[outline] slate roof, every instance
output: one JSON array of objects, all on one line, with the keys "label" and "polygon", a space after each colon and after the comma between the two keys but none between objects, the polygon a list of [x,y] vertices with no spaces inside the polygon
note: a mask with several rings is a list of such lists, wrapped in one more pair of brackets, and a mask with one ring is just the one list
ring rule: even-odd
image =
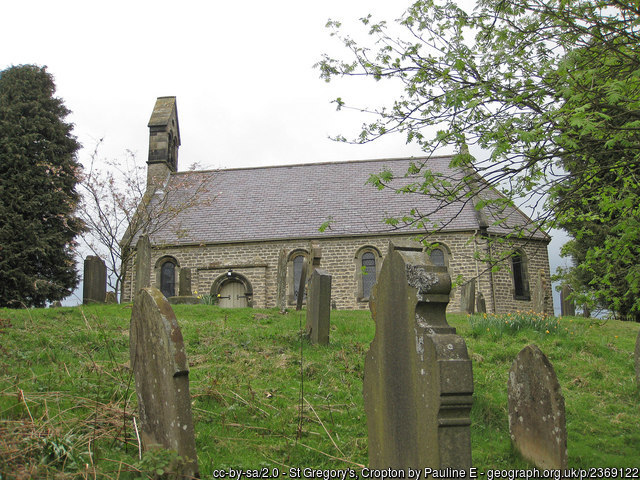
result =
[{"label": "slate roof", "polygon": [[[225,243],[302,238],[306,239],[344,236],[419,233],[414,227],[394,228],[384,223],[384,217],[406,215],[414,208],[442,226],[443,231],[466,231],[479,229],[483,216],[475,210],[471,201],[439,205],[432,197],[419,194],[399,194],[389,189],[379,190],[367,182],[370,175],[388,169],[398,177],[393,186],[404,185],[417,179],[403,178],[411,161],[418,162],[426,160],[404,158],[307,164],[172,173],[164,190],[153,197],[152,204],[165,200],[170,208],[162,207],[163,211],[179,212],[166,226],[151,234],[152,244],[176,245]],[[508,217],[504,225],[488,227],[490,232],[503,234],[516,225],[524,225],[530,222],[529,218],[517,209],[511,209],[501,216]],[[453,182],[462,178],[462,173],[448,168],[451,157],[431,157],[427,163],[429,170],[450,176]],[[329,219],[331,226],[321,233],[319,227]],[[485,210],[484,214],[491,225],[493,215]],[[538,232],[534,236],[540,239],[549,239],[545,234]],[[185,208],[186,202],[193,202],[193,206]],[[489,195],[497,195],[496,191],[489,191]]]}]

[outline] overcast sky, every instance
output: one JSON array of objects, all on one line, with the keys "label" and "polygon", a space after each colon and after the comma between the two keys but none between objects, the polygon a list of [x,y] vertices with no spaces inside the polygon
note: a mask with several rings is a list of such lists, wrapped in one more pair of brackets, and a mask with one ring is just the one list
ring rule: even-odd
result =
[{"label": "overcast sky", "polygon": [[[337,111],[331,101],[339,96],[361,107],[375,107],[398,94],[391,85],[356,78],[325,83],[313,67],[323,53],[342,55],[346,52],[324,26],[329,18],[342,21],[350,32],[356,32],[359,18],[370,14],[390,21],[401,16],[411,2],[403,0],[324,0],[320,2],[247,0],[243,2],[115,0],[111,2],[24,0],[4,3],[0,33],[0,69],[19,64],[46,65],[55,79],[58,94],[73,113],[68,119],[75,124],[75,133],[84,147],[79,159],[84,163],[99,139],[104,138],[100,153],[103,157],[120,158],[129,149],[145,162],[148,148],[148,121],[157,96],[176,96],[182,144],[179,155],[179,170],[197,162],[204,168],[224,168],[421,155],[419,149],[396,136],[365,145],[349,145],[330,141],[329,135],[356,136],[362,123],[372,119],[359,112]],[[559,241],[550,246],[551,266],[566,262],[558,258]]]}]

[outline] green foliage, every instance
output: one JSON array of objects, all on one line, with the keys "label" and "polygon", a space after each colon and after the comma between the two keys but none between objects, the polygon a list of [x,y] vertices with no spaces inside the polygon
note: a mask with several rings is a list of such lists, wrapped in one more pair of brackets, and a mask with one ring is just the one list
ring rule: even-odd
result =
[{"label": "green foliage", "polygon": [[[377,109],[377,120],[365,124],[353,142],[364,143],[396,131],[421,146],[428,156],[447,146],[459,152],[450,162],[465,173],[456,179],[425,175],[421,186],[410,190],[442,199],[442,209],[452,201],[479,197],[484,212],[495,228],[512,206],[537,207],[533,224],[516,229],[510,236],[526,238],[533,232],[559,226],[567,229],[575,240],[566,250],[578,266],[572,278],[578,296],[591,304],[605,306],[625,315],[640,316],[640,135],[640,30],[640,11],[636,3],[611,0],[582,0],[569,2],[553,0],[478,0],[472,12],[450,0],[416,0],[393,28],[368,16],[362,20],[373,45],[361,45],[342,31],[340,22],[330,21],[327,26],[351,54],[346,60],[326,56],[316,65],[325,81],[340,76],[364,76],[400,84],[404,90],[391,105]],[[441,227],[424,222],[395,219],[431,232]],[[379,188],[396,188],[380,173],[370,180]],[[487,153],[482,161],[467,153],[467,144]],[[342,109],[353,108],[343,96],[339,104]],[[413,216],[433,216],[434,212],[415,212]],[[503,195],[494,195],[488,187],[495,187]],[[420,178],[413,167],[407,175]],[[418,168],[429,169],[429,160]]]},{"label": "green foliage", "polygon": [[55,87],[52,76],[42,67],[25,65],[8,68],[0,73],[0,219],[0,307],[42,306],[48,301],[61,300],[71,293],[78,281],[74,257],[75,237],[82,229],[82,223],[74,215],[79,197],[75,190],[80,167],[75,157],[80,145],[72,134],[73,125],[63,120],[70,112],[59,98],[54,97]]},{"label": "green foliage", "polygon": [[526,329],[538,332],[547,335],[559,335],[567,334],[574,335],[574,331],[569,332],[568,327],[561,328],[559,319],[543,313],[527,312],[521,312],[519,311],[513,314],[509,313],[505,314],[478,314],[469,316],[469,323],[471,327],[471,335],[476,336],[486,335],[495,338],[500,338],[504,334],[514,335],[521,331]]}]

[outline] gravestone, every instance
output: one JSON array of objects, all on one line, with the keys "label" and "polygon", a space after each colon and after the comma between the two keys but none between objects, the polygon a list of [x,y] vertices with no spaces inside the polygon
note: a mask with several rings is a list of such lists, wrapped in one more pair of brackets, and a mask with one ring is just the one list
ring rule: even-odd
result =
[{"label": "gravestone", "polygon": [[575,316],[575,305],[572,299],[569,298],[572,292],[571,286],[564,284],[561,289],[561,316]]},{"label": "gravestone", "polygon": [[320,267],[322,256],[322,251],[321,247],[317,244],[311,243],[310,247],[310,251],[311,267],[308,273],[309,278],[311,276],[314,270]]},{"label": "gravestone", "polygon": [[50,308],[59,308],[63,306],[59,300],[58,301],[54,301],[50,306]]},{"label": "gravestone", "polygon": [[635,353],[635,364],[636,384],[638,386],[640,386],[640,330],[639,332],[636,340]]},{"label": "gravestone", "polygon": [[175,451],[186,460],[180,474],[188,478],[198,476],[198,468],[189,389],[189,370],[182,335],[172,308],[159,290],[153,287],[148,287],[139,291],[134,301],[130,327],[130,363],[134,372],[142,434],[142,445],[145,450],[159,447]]},{"label": "gravestone", "polygon": [[461,287],[461,310],[463,313],[472,314],[475,312],[475,280],[467,283]]},{"label": "gravestone", "polygon": [[117,298],[116,293],[112,291],[108,291],[106,294],[105,301],[105,303],[110,304],[117,304]]},{"label": "gravestone", "polygon": [[567,438],[564,399],[553,367],[542,351],[536,345],[528,345],[522,349],[515,359],[509,372],[508,393],[509,428],[512,442],[521,455],[541,469],[567,469]]},{"label": "gravestone", "polygon": [[143,288],[151,286],[151,245],[147,234],[144,234],[139,237],[136,247],[135,268],[136,279],[135,284],[135,295]]},{"label": "gravestone", "polygon": [[376,326],[375,335],[366,356],[363,389],[368,428],[369,464],[371,468],[385,468],[404,469],[413,468],[444,468],[469,469],[471,465],[470,418],[473,388],[472,366],[464,340],[447,323],[445,314],[451,289],[451,279],[445,266],[434,266],[420,247],[390,243],[377,283],[373,286],[370,307]]},{"label": "gravestone", "polygon": [[192,296],[191,270],[190,268],[181,268],[179,274],[179,296]]},{"label": "gravestone", "polygon": [[276,286],[277,284],[276,301],[276,307],[281,311],[286,308],[286,286],[287,264],[287,256],[284,248],[280,250],[278,260],[277,273]]},{"label": "gravestone", "polygon": [[308,293],[307,297],[306,328],[311,343],[317,344],[328,345],[329,341],[330,318],[331,302],[331,286],[332,276],[323,270],[316,268],[312,274]]},{"label": "gravestone", "polygon": [[480,314],[483,314],[487,312],[486,306],[486,302],[482,293],[480,292],[479,291],[476,297],[476,312]]},{"label": "gravestone", "polygon": [[543,269],[541,269],[537,272],[536,279],[535,288],[533,296],[534,302],[534,311],[538,313],[545,313],[545,308],[547,296],[547,286],[546,277]]},{"label": "gravestone", "polygon": [[299,284],[298,289],[298,293],[296,301],[296,310],[298,311],[302,309],[303,302],[304,302],[307,278],[308,263],[306,257],[303,261]]},{"label": "gravestone", "polygon": [[83,291],[83,304],[96,303],[104,303],[106,295],[106,267],[104,261],[100,258],[96,256],[87,256],[84,262]]}]

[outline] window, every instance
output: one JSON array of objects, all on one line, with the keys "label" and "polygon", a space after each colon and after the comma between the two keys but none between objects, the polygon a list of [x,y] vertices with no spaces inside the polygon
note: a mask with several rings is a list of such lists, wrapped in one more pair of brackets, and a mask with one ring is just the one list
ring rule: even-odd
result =
[{"label": "window", "polygon": [[511,256],[512,264],[512,268],[514,287],[514,298],[521,300],[530,300],[529,284],[527,275],[526,260],[524,256],[521,252],[516,252]]},{"label": "window", "polygon": [[175,296],[175,263],[167,259],[161,266],[160,279],[160,289],[164,296],[168,298],[169,297]]},{"label": "window", "polygon": [[299,292],[300,284],[302,273],[304,261],[304,255],[300,254],[293,258],[293,285],[294,299],[297,300]]},{"label": "window", "polygon": [[444,252],[441,248],[436,248],[431,251],[430,255],[430,259],[433,264],[437,266],[446,266],[445,261],[445,257]]},{"label": "window", "polygon": [[[306,251],[302,249],[298,249],[291,252],[289,255],[287,263],[287,286],[288,294],[287,299],[289,304],[293,305],[297,303],[297,297],[303,270],[304,263],[308,255]],[[306,302],[306,290],[303,299]]]},{"label": "window", "polygon": [[363,298],[369,298],[374,284],[376,283],[376,261],[374,253],[370,252],[363,253],[361,262],[362,264],[362,269],[361,269],[363,277],[362,280],[362,293]]},{"label": "window", "polygon": [[377,280],[377,272],[380,267],[382,257],[378,249],[372,246],[364,246],[357,251],[355,256],[356,282],[357,289],[356,294],[357,301],[362,302],[368,301],[371,295],[373,287]]}]

